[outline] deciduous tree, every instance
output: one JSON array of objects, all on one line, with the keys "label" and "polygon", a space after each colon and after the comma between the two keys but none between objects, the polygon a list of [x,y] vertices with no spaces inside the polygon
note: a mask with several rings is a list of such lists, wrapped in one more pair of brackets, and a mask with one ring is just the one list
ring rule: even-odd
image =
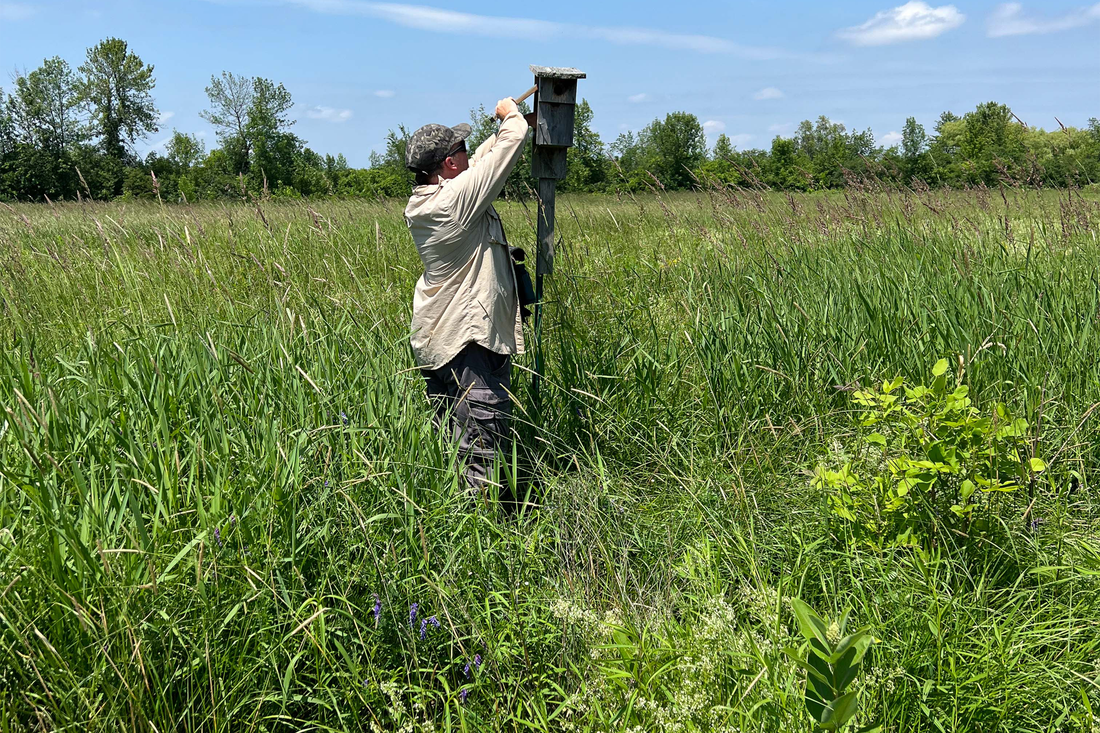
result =
[{"label": "deciduous tree", "polygon": [[561,182],[560,189],[567,191],[592,191],[600,189],[605,185],[607,178],[607,154],[599,134],[592,129],[593,110],[587,100],[583,99],[575,106],[573,145],[567,152],[567,177]]},{"label": "deciduous tree", "polygon": [[185,171],[202,162],[206,156],[205,146],[202,140],[196,135],[182,133],[173,129],[173,134],[165,149],[167,159],[181,170]]},{"label": "deciduous tree", "polygon": [[914,117],[908,117],[902,131],[901,151],[902,155],[901,165],[905,184],[913,180],[914,178],[927,181],[931,173],[931,163],[928,152],[929,138],[923,126],[918,123]]},{"label": "deciduous tree", "polygon": [[713,151],[712,158],[716,160],[728,160],[732,158],[734,154],[734,148],[729,138],[726,134],[722,133],[717,138]]},{"label": "deciduous tree", "polygon": [[82,78],[79,83],[80,97],[89,106],[94,131],[99,136],[104,152],[118,161],[126,158],[126,148],[149,133],[157,131],[158,114],[151,92],[155,85],[154,67],[145,63],[130,50],[126,41],[116,38],[108,38],[87,51],[87,60],[79,68]]},{"label": "deciduous tree", "polygon": [[667,114],[664,120],[656,119],[642,133],[644,156],[648,168],[668,189],[690,188],[694,183],[693,171],[705,161],[707,149],[705,132],[702,125],[694,114],[680,111]]},{"label": "deciduous tree", "polygon": [[963,168],[972,183],[984,183],[989,186],[997,181],[1003,170],[1011,170],[1023,160],[1023,126],[1016,122],[1008,106],[992,102],[979,104],[975,110],[966,114],[963,120],[965,124],[959,144],[959,154],[963,160]]},{"label": "deciduous tree", "polygon": [[248,115],[253,103],[253,92],[254,80],[244,76],[239,76],[227,71],[223,71],[220,78],[212,75],[210,85],[205,88],[211,108],[200,112],[200,116],[214,126],[217,137],[224,147],[227,143],[239,142],[237,146],[243,153],[243,167],[241,172],[247,172],[247,164],[251,154],[251,148],[245,131],[248,123]]},{"label": "deciduous tree", "polygon": [[15,87],[5,105],[15,138],[59,158],[63,152],[86,139],[86,131],[80,115],[80,98],[77,78],[68,64],[57,56],[44,61],[41,67],[15,79]]}]

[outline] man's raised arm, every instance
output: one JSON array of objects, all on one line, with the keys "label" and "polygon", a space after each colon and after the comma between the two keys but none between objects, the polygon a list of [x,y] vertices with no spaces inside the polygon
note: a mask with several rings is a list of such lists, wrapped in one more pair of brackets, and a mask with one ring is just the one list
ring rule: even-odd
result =
[{"label": "man's raised arm", "polygon": [[465,227],[484,211],[500,194],[511,171],[521,156],[529,126],[512,98],[498,101],[496,112],[503,120],[497,133],[481,144],[470,158],[470,168],[453,180],[448,187],[454,199],[452,206],[453,216],[460,225]]}]

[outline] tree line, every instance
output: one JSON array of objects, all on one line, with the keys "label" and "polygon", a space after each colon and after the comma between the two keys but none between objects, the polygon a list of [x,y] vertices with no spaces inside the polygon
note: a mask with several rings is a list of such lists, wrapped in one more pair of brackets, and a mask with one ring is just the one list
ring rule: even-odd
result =
[{"label": "tree line", "polygon": [[[185,201],[260,197],[401,197],[410,192],[413,178],[404,167],[405,143],[411,130],[402,125],[388,132],[384,151],[372,154],[368,168],[351,168],[343,155],[319,155],[293,132],[292,98],[285,86],[268,79],[221,72],[205,89],[209,105],[200,114],[216,131],[217,146],[208,150],[200,137],[174,130],[163,151],[137,156],[134,145],[160,130],[160,115],[153,100],[154,72],[122,39],[108,38],[87,50],[85,61],[75,70],[59,57],[44,60],[40,67],[15,77],[9,93],[0,88],[0,199],[33,201],[119,197]],[[960,116],[944,111],[931,132],[909,116],[897,145],[877,145],[871,130],[849,130],[825,117],[802,122],[791,137],[776,136],[768,149],[737,150],[724,133],[710,149],[703,125],[695,115],[677,110],[637,131],[624,133],[607,145],[592,128],[593,111],[586,99],[576,107],[574,145],[568,152],[568,175],[559,190],[584,192],[688,189],[705,185],[734,185],[800,191],[833,189],[869,179],[900,186],[992,186],[1002,182],[1041,187],[1081,187],[1100,183],[1100,121],[1093,117],[1085,129],[1061,126],[1053,132],[1027,126],[1006,105],[987,102]],[[471,148],[493,132],[496,123],[483,106],[471,111]],[[528,151],[509,181],[508,193],[521,196],[533,190]]]}]

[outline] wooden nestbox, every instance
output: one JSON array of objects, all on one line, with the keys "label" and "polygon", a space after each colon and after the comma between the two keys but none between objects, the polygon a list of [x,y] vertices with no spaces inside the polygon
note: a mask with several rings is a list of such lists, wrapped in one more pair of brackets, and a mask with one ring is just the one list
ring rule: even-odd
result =
[{"label": "wooden nestbox", "polygon": [[565,178],[567,173],[567,149],[573,145],[575,111],[578,79],[587,78],[585,73],[573,68],[546,67],[531,65],[530,70],[534,73],[536,90],[534,103],[536,119],[532,160],[532,176],[538,180],[539,209],[538,246],[536,272],[539,276],[552,273],[554,249],[554,205],[556,181]]},{"label": "wooden nestbox", "polygon": [[534,178],[560,180],[566,177],[566,150],[573,145],[574,123],[578,80],[586,77],[585,73],[573,68],[544,67],[531,65],[530,69],[534,74],[537,89],[534,102],[536,117],[532,174]]}]

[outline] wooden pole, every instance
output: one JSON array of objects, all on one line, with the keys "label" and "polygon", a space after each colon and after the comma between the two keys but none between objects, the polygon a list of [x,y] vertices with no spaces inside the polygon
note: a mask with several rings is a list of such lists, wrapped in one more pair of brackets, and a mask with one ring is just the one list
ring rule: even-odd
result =
[{"label": "wooden pole", "polygon": [[535,359],[535,374],[532,381],[533,403],[537,414],[541,414],[540,385],[544,364],[544,355],[542,345],[542,305],[544,290],[544,275],[551,273],[553,260],[556,180],[551,178],[540,178],[538,182],[538,204],[535,289],[536,301],[534,309]]},{"label": "wooden pole", "polygon": [[535,86],[523,96],[534,93],[536,118],[532,164],[532,174],[538,181],[538,202],[534,322],[534,353],[535,373],[532,380],[532,404],[538,424],[542,424],[540,388],[546,361],[542,343],[542,325],[544,290],[544,277],[553,273],[555,238],[555,203],[556,181],[566,177],[567,151],[573,144],[577,80],[587,76],[575,68],[533,66],[529,68],[535,75]]}]

